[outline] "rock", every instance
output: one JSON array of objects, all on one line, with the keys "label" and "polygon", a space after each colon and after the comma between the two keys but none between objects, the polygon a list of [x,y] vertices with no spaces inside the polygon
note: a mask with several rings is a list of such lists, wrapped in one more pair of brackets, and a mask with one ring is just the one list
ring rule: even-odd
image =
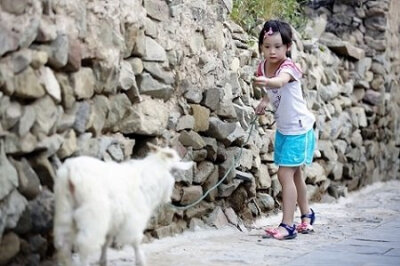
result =
[{"label": "rock", "polygon": [[169,8],[167,2],[162,2],[155,0],[145,0],[144,2],[144,6],[147,12],[148,16],[158,21],[167,21],[169,18]]},{"label": "rock", "polygon": [[92,97],[94,93],[96,80],[92,69],[87,67],[82,67],[79,71],[72,74],[72,85],[74,92],[75,95],[78,100],[83,99],[88,99]]},{"label": "rock", "polygon": [[34,200],[29,203],[28,207],[30,211],[32,222],[32,233],[45,234],[49,233],[52,228],[53,224],[54,197],[53,193],[46,189],[44,189],[40,195]]},{"label": "rock", "polygon": [[354,46],[348,42],[340,40],[336,36],[331,33],[325,33],[321,35],[320,41],[331,49],[331,50],[340,55],[344,55],[354,59],[359,60],[365,57],[365,51],[362,49]]},{"label": "rock", "polygon": [[207,161],[203,161],[199,163],[195,172],[195,176],[193,182],[197,184],[202,184],[207,180],[211,173],[213,173],[215,168],[213,163]]},{"label": "rock", "polygon": [[7,28],[3,25],[1,25],[0,28],[0,56],[10,51],[14,51],[17,50],[18,46],[18,38],[16,34]]},{"label": "rock", "polygon": [[234,210],[231,208],[226,208],[224,211],[224,213],[226,217],[229,222],[230,223],[236,226],[240,225],[239,224],[239,218],[236,214]]},{"label": "rock", "polygon": [[181,205],[188,205],[193,203],[199,199],[203,194],[203,190],[201,186],[192,186],[188,187],[183,187],[183,193],[182,198],[180,202]]},{"label": "rock", "polygon": [[27,200],[16,190],[14,190],[6,196],[2,201],[0,205],[0,235],[3,235],[4,230],[11,229],[15,228],[17,224],[27,205]]},{"label": "rock", "polygon": [[25,158],[24,158],[20,161],[15,161],[15,164],[17,169],[18,175],[19,185],[18,189],[20,193],[28,199],[30,200],[35,198],[41,191],[41,187],[39,178],[33,169]]},{"label": "rock", "polygon": [[0,265],[7,265],[10,260],[19,253],[20,249],[20,239],[15,233],[11,232],[6,234],[2,237],[0,244]]},{"label": "rock", "polygon": [[200,105],[197,105],[193,104],[189,106],[192,108],[192,112],[194,119],[194,125],[193,130],[197,132],[203,132],[208,130],[209,128],[210,110]]},{"label": "rock", "polygon": [[214,210],[209,216],[207,220],[207,224],[214,226],[218,229],[220,229],[228,225],[228,220],[221,208],[221,207],[217,206]]},{"label": "rock", "polygon": [[196,119],[192,116],[190,115],[187,115],[180,117],[177,124],[176,129],[178,131],[182,131],[180,130],[186,129],[190,130],[194,128],[195,120]]},{"label": "rock", "polygon": [[139,76],[138,77],[137,82],[140,93],[140,94],[144,94],[159,98],[166,100],[168,100],[171,96],[173,92],[173,88],[169,85],[162,83],[155,79],[149,74],[145,73]]},{"label": "rock", "polygon": [[49,68],[48,67],[44,67],[39,69],[41,82],[46,90],[46,92],[58,103],[62,102],[61,101],[61,91],[60,86],[55,76],[53,71]]},{"label": "rock", "polygon": [[13,165],[9,161],[5,152],[4,142],[0,140],[0,200],[3,200],[6,196],[10,194],[13,189],[17,187],[19,183],[18,180],[18,175],[16,170]]},{"label": "rock", "polygon": [[207,179],[205,181],[202,186],[203,186],[203,191],[208,191],[211,189],[212,189],[208,194],[206,198],[207,200],[212,202],[216,200],[216,198],[218,195],[218,189],[216,188],[212,188],[218,183],[219,179],[219,173],[218,166],[214,166],[214,169],[212,173],[208,175]]},{"label": "rock", "polygon": [[[125,134],[133,133],[153,136],[156,135],[161,135],[162,131],[166,128],[168,120],[168,111],[166,106],[156,100],[149,99],[145,99],[145,100],[129,109],[123,120],[121,122],[120,127],[120,131]],[[158,108],[154,108],[155,105]]]},{"label": "rock", "polygon": [[204,141],[199,134],[193,131],[182,131],[179,136],[179,141],[184,145],[193,147],[193,149],[201,149],[206,145]]},{"label": "rock", "polygon": [[45,90],[40,83],[39,79],[36,75],[32,68],[28,67],[28,68],[17,75],[15,75],[13,81],[15,89],[15,95],[18,97],[25,99],[35,99],[43,97],[45,94]]}]

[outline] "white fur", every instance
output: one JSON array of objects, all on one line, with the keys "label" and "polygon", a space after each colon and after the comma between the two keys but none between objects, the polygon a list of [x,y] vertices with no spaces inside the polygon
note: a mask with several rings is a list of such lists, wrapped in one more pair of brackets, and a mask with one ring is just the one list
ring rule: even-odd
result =
[{"label": "white fur", "polygon": [[100,265],[106,265],[106,247],[114,240],[121,245],[130,244],[135,248],[136,265],[145,265],[144,256],[140,248],[143,233],[154,210],[160,204],[169,202],[175,181],[169,170],[173,168],[187,170],[192,166],[192,162],[179,162],[180,158],[175,151],[169,148],[162,148],[152,147],[155,152],[140,160],[132,160],[122,163],[106,162],[93,158],[83,156],[69,159],[58,169],[54,187],[55,199],[54,238],[55,246],[58,251],[58,260],[61,265],[72,265],[71,253],[73,248],[78,250],[81,265],[88,266],[88,258],[90,254],[101,250]]}]

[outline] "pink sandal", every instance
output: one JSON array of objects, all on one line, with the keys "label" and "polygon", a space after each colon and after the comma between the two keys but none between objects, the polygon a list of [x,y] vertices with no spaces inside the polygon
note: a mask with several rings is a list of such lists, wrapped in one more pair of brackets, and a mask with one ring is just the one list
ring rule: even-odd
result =
[{"label": "pink sandal", "polygon": [[264,231],[268,234],[264,237],[270,238],[271,237],[280,240],[284,240],[293,239],[297,237],[296,227],[295,225],[291,226],[287,226],[289,225],[282,223],[278,226],[281,227],[282,227],[286,229],[288,233],[288,235],[282,235],[282,233],[277,229],[279,228],[268,228]]},{"label": "pink sandal", "polygon": [[315,221],[315,213],[310,207],[311,212],[312,213],[308,214],[301,215],[301,219],[308,218],[310,219],[310,222],[303,222],[296,227],[298,228],[296,228],[299,233],[306,234],[313,232],[314,232],[313,226],[312,226]]}]

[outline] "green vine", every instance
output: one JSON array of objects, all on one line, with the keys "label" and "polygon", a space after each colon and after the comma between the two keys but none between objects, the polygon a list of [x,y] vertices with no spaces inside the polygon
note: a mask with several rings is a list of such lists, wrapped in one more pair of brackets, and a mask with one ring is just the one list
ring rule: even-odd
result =
[{"label": "green vine", "polygon": [[233,9],[230,17],[238,24],[248,32],[250,32],[260,24],[269,19],[281,19],[287,21],[296,29],[302,28],[306,22],[306,17],[303,15],[302,8],[309,0],[233,0]]}]

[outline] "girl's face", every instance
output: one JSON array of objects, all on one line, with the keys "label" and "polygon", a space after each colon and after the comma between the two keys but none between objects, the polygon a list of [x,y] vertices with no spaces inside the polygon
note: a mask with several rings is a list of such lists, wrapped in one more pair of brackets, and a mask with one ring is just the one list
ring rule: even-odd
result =
[{"label": "girl's face", "polygon": [[290,48],[290,46],[283,44],[280,32],[276,32],[271,35],[266,34],[261,47],[261,51],[265,59],[270,63],[280,63],[281,61],[286,59],[286,53]]}]

